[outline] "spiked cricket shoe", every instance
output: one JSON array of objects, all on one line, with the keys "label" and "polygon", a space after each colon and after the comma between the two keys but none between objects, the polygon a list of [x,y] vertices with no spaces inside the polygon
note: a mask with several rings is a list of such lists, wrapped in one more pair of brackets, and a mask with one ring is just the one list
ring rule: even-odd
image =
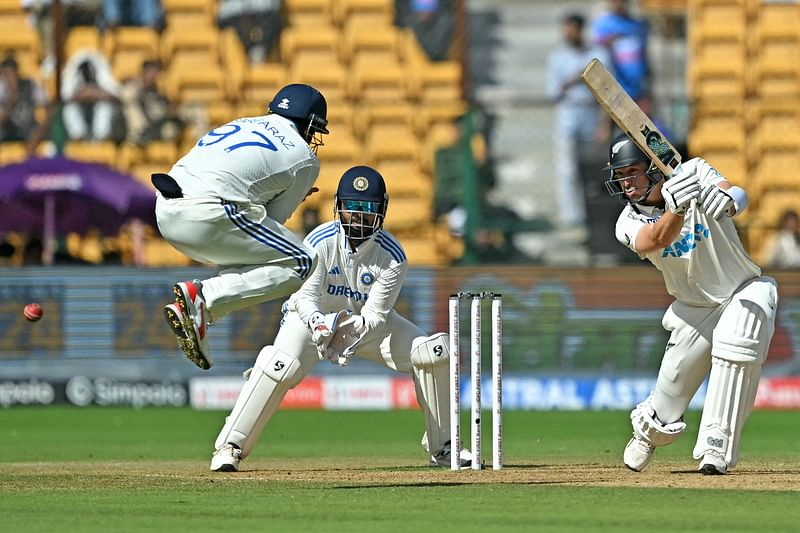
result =
[{"label": "spiked cricket shoe", "polygon": [[194,364],[203,369],[209,369],[213,364],[207,340],[208,312],[201,292],[202,286],[199,281],[178,282],[173,288],[175,296],[175,303],[164,306],[164,315],[169,326],[178,339],[179,345],[184,353]]},{"label": "spiked cricket shoe", "polygon": [[623,457],[624,463],[628,468],[637,472],[641,472],[649,463],[656,448],[639,437],[634,435],[629,441],[625,448]]},{"label": "spiked cricket shoe", "polygon": [[226,444],[215,451],[212,457],[209,470],[219,472],[234,472],[238,471],[238,466],[241,460],[241,449],[233,444]]},{"label": "spiked cricket shoe", "polygon": [[698,470],[702,475],[723,475],[727,473],[727,462],[721,454],[709,451],[705,454],[700,462]]}]

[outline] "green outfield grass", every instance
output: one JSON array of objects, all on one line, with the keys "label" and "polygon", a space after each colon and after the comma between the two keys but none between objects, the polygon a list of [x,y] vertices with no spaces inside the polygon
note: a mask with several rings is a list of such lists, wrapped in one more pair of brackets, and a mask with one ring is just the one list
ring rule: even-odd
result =
[{"label": "green outfield grass", "polygon": [[[226,414],[185,409],[61,408],[16,408],[0,411],[0,513],[4,531],[357,531],[579,531],[797,531],[800,527],[800,450],[797,445],[800,412],[755,412],[747,426],[740,465],[730,476],[708,478],[695,473],[696,463],[690,458],[699,415],[690,413],[688,433],[673,446],[659,449],[653,466],[640,475],[620,467],[621,451],[630,434],[627,412],[508,412],[505,416],[506,469],[501,472],[453,472],[425,467],[426,457],[418,443],[423,426],[419,412],[278,412],[252,456],[242,464],[243,472],[225,475],[207,471],[213,440]],[[484,424],[484,457],[491,458],[489,417]]]}]

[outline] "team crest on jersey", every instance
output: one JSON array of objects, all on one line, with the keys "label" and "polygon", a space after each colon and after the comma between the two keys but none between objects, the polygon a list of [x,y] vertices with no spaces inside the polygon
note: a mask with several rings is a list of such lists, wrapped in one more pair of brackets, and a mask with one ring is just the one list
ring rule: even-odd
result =
[{"label": "team crest on jersey", "polygon": [[357,176],[353,181],[353,187],[358,191],[362,192],[366,190],[369,186],[369,182],[367,178],[362,176]]},{"label": "team crest on jersey", "polygon": [[277,106],[278,108],[283,109],[289,109],[289,103],[290,103],[288,98],[283,98],[279,104]]},{"label": "team crest on jersey", "polygon": [[374,275],[368,272],[366,272],[361,275],[361,283],[366,284],[364,285],[369,285],[373,283],[375,279]]}]

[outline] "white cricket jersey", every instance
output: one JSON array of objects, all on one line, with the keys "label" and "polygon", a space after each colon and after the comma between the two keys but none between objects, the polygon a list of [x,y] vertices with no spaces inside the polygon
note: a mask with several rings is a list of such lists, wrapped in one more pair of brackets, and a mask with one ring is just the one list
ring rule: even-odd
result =
[{"label": "white cricket jersey", "polygon": [[291,121],[278,115],[271,114],[258,117],[240,118],[213,129],[200,138],[194,147],[175,164],[169,172],[182,188],[185,197],[215,197],[234,202],[267,205],[267,215],[281,224],[288,218],[304,198],[315,182],[319,173],[319,160],[298,132]]},{"label": "white cricket jersey", "polygon": [[[655,265],[663,274],[667,291],[678,300],[691,305],[702,306],[712,306],[724,302],[746,281],[761,275],[761,270],[746,253],[731,217],[724,216],[719,222],[707,215],[693,203],[691,207],[687,210],[680,236],[674,243],[664,249],[642,254],[636,250],[635,244],[638,231],[647,224],[655,223],[665,211],[656,207],[627,204],[616,222],[616,236],[619,241]],[[697,172],[702,187],[725,180],[713,167],[703,160],[698,160]]]},{"label": "white cricket jersey", "polygon": [[359,246],[356,252],[351,251],[342,227],[337,220],[319,226],[309,233],[304,242],[309,247],[316,251],[318,263],[313,273],[307,278],[302,287],[289,298],[288,309],[296,312],[305,324],[316,310],[325,314],[347,309],[364,317],[366,328],[365,337],[372,330],[385,322],[399,296],[407,271],[407,261],[403,248],[397,239],[386,231],[381,230]]}]

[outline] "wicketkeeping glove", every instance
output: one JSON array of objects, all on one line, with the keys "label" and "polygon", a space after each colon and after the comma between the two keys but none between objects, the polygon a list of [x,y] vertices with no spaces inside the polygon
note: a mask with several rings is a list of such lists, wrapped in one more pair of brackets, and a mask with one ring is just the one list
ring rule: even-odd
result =
[{"label": "wicketkeeping glove", "polygon": [[734,198],[728,193],[716,185],[708,185],[702,191],[700,197],[701,209],[708,215],[712,217],[716,220],[720,220],[724,216],[734,216],[736,208]]},{"label": "wicketkeeping glove", "polygon": [[319,312],[314,312],[308,321],[308,326],[312,334],[312,341],[316,346],[321,358],[323,357],[326,349],[332,338],[332,337],[340,323],[350,315],[350,311],[342,310],[336,313],[328,313],[326,316]]},{"label": "wicketkeeping glove", "polygon": [[662,188],[662,195],[664,198],[667,209],[679,216],[683,216],[688,208],[692,200],[699,197],[701,190],[699,179],[696,172],[696,160],[690,160],[683,163],[677,168],[675,172],[664,184]]}]

